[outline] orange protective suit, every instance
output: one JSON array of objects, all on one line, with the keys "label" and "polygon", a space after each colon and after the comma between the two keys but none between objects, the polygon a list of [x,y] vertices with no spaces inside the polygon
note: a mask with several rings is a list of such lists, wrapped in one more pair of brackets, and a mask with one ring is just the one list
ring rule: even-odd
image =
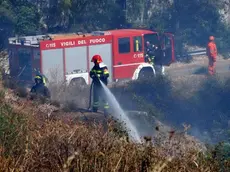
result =
[{"label": "orange protective suit", "polygon": [[209,43],[207,45],[207,49],[206,53],[208,57],[209,60],[208,71],[210,75],[214,75],[216,71],[216,64],[217,54],[217,50],[216,45],[214,41],[214,38],[215,37],[211,36],[209,38]]}]

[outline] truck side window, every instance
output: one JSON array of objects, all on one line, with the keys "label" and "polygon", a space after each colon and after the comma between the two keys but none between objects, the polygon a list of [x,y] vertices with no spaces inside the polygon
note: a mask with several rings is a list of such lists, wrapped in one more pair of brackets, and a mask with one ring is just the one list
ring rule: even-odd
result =
[{"label": "truck side window", "polygon": [[141,52],[142,50],[142,37],[140,36],[135,36],[137,37],[133,37],[134,53],[135,52]]},{"label": "truck side window", "polygon": [[128,37],[124,38],[118,38],[118,42],[119,48],[118,46],[119,50],[119,53],[129,53],[130,51],[130,38]]}]

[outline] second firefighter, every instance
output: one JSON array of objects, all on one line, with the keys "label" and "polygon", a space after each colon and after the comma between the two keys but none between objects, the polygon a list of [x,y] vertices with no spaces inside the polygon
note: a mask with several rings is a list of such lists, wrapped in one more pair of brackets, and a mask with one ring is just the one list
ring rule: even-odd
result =
[{"label": "second firefighter", "polygon": [[90,72],[90,76],[93,80],[93,111],[96,112],[97,112],[100,105],[99,97],[100,98],[101,98],[104,104],[104,113],[106,114],[108,113],[109,105],[107,101],[106,100],[106,96],[100,81],[102,81],[107,87],[108,82],[109,72],[107,66],[104,64],[100,55],[94,55],[91,60],[91,62],[94,62],[94,65]]}]

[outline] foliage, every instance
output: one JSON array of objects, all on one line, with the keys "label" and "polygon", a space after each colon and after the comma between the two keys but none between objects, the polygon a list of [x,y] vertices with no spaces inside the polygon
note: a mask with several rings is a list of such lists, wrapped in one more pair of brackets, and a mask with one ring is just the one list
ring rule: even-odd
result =
[{"label": "foliage", "polygon": [[[132,27],[137,28],[148,28],[160,31],[169,31],[175,33],[176,47],[176,52],[180,54],[185,44],[192,44],[205,46],[208,36],[212,33],[216,38],[218,47],[220,51],[225,51],[230,40],[228,26],[222,22],[222,17],[219,12],[224,6],[224,1],[210,1],[206,0],[194,1],[187,1],[177,0],[172,2],[168,0],[157,1],[127,0],[128,1],[116,0],[111,1],[105,0],[97,0],[93,1],[89,0],[72,0],[44,1],[40,2],[30,1],[19,1],[5,0],[0,2],[0,32],[5,34],[0,34],[3,40],[7,41],[6,39],[14,34],[23,35],[39,33],[76,32],[89,32],[95,30],[101,30]],[[4,45],[2,41],[1,45]]]},{"label": "foliage", "polygon": [[36,31],[38,31],[39,25],[39,19],[40,17],[37,11],[35,6],[31,5],[28,4],[27,6],[23,5],[16,8],[15,9],[15,13],[18,14],[17,19],[16,25],[15,28],[16,29],[15,32],[20,35],[32,35],[36,34]]},{"label": "foliage", "polygon": [[6,1],[1,1],[0,4],[0,49],[4,48],[4,47],[7,43],[7,38],[12,34],[14,25],[16,21],[15,20],[15,15],[13,11],[11,9],[11,5]]},{"label": "foliage", "polygon": [[[206,170],[215,172],[219,170],[218,162],[210,156],[209,159],[203,154],[196,151],[193,143],[191,150],[186,149],[183,155],[176,157],[170,156],[171,148],[180,152],[180,146],[181,142],[172,144],[172,146],[165,150],[161,144],[155,147],[147,137],[146,142],[142,144],[131,143],[121,135],[115,129],[112,121],[108,121],[107,126],[107,130],[100,124],[89,125],[85,123],[67,120],[68,116],[63,116],[63,119],[49,119],[41,118],[42,114],[31,115],[24,112],[20,113],[15,113],[13,108],[1,98],[0,115],[1,122],[0,129],[0,171],[12,170],[17,171],[103,171],[101,170],[110,171],[116,170],[119,171],[147,171],[151,170],[156,171],[185,171],[181,169],[200,171]],[[4,93],[1,97],[4,98]]]},{"label": "foliage", "polygon": [[[150,138],[146,136],[144,144],[136,144],[129,141],[120,125],[111,120],[106,123],[100,121],[99,124],[93,122],[76,120],[76,116],[62,112],[64,114],[56,114],[51,118],[39,111],[34,111],[40,108],[30,105],[18,108],[16,104],[24,104],[18,98],[14,104],[5,100],[5,92],[1,92],[0,97],[1,104],[0,109],[0,171],[6,171],[9,169],[16,171],[111,171],[115,170],[120,171],[149,171],[158,169],[164,171],[211,171],[216,172],[222,169],[229,170],[229,144],[220,144],[204,153],[200,152],[201,147],[188,140],[186,132],[176,132],[176,134],[167,134],[162,134],[161,127],[156,127],[158,137]],[[216,78],[207,78],[197,92],[194,92],[192,97],[180,96],[191,90],[181,89],[180,94],[174,90],[172,81],[168,78],[160,76],[151,80],[136,81],[131,83],[121,92],[120,103],[127,100],[127,96],[123,99],[125,95],[130,94],[127,101],[135,106],[141,103],[139,110],[152,109],[152,115],[158,114],[160,110],[168,120],[180,123],[185,122],[198,125],[203,127],[207,130],[211,130],[211,137],[222,136],[226,136],[227,126],[229,97],[229,80],[224,82]],[[205,121],[213,121],[213,123],[206,125]],[[119,91],[120,87],[112,91]],[[197,129],[201,131],[202,127]],[[213,109],[215,111],[212,116]]]},{"label": "foliage", "polygon": [[[1,150],[0,154],[4,155],[6,157],[10,156],[11,157],[15,155],[16,156],[24,153],[25,147],[26,135],[27,131],[25,127],[26,121],[21,115],[14,111],[10,105],[4,102],[2,94],[1,95],[0,117],[0,146]],[[19,145],[22,146],[19,151],[15,146]]]}]

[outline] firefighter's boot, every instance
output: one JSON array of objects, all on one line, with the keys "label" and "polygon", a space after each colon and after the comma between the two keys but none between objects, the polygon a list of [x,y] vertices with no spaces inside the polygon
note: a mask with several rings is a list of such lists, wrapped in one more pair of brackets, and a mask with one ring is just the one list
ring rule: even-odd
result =
[{"label": "firefighter's boot", "polygon": [[98,110],[98,108],[97,107],[93,107],[92,111],[95,112],[99,111]]},{"label": "firefighter's boot", "polygon": [[95,112],[97,112],[98,111],[99,103],[99,102],[94,102],[92,111]]}]

